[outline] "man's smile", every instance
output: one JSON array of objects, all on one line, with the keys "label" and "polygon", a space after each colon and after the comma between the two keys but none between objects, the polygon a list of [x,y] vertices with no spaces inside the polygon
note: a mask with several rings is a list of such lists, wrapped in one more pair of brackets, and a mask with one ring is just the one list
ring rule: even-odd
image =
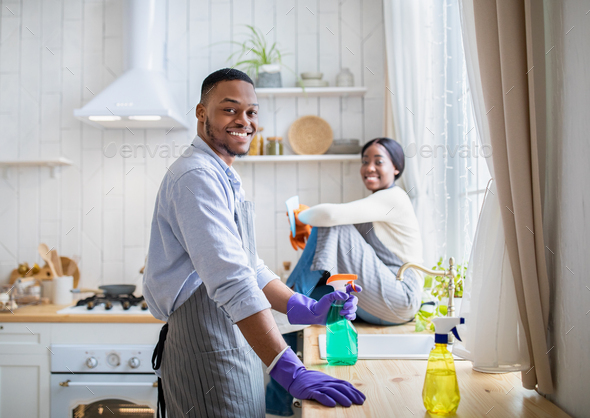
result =
[{"label": "man's smile", "polygon": [[225,131],[235,138],[239,140],[245,139],[244,140],[250,139],[251,136],[253,132],[250,130],[242,128],[230,128]]}]

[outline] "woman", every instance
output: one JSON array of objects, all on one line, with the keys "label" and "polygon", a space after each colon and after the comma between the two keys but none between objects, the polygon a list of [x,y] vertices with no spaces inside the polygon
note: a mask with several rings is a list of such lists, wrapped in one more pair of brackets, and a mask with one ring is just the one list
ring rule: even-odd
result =
[{"label": "woman", "polygon": [[[289,236],[294,247],[304,249],[303,253],[287,282],[288,286],[317,300],[334,289],[324,283],[331,274],[350,273],[359,275],[356,283],[362,287],[362,293],[357,294],[358,299],[357,316],[367,322],[380,325],[394,325],[411,321],[420,307],[423,284],[423,277],[413,270],[406,270],[403,281],[396,281],[396,274],[400,266],[406,262],[422,263],[422,244],[417,220],[407,193],[394,183],[404,171],[404,155],[401,146],[394,140],[387,138],[376,138],[365,144],[361,152],[362,162],[360,173],[366,188],[373,192],[370,196],[352,202],[340,204],[322,204],[309,208],[303,205],[296,211],[296,237]],[[291,407],[292,396],[272,379],[266,390],[266,412],[273,415],[288,416],[293,414]],[[297,333],[282,334],[287,343],[296,351]]]},{"label": "woman", "polygon": [[388,138],[378,138],[370,141],[363,147],[360,173],[366,188],[373,192],[370,196],[352,202],[340,204],[321,204],[308,209],[301,207],[296,216],[300,232],[293,240],[301,246],[307,233],[303,225],[313,226],[302,256],[287,282],[287,286],[294,286],[297,291],[309,294],[316,299],[333,289],[324,282],[330,274],[343,273],[359,274],[357,282],[362,286],[363,292],[359,294],[357,316],[370,323],[384,325],[400,324],[411,320],[420,307],[423,277],[412,270],[407,271],[402,282],[396,280],[396,274],[400,266],[406,262],[422,263],[422,246],[418,223],[407,193],[394,183],[404,171],[404,156],[402,148],[396,141]]}]

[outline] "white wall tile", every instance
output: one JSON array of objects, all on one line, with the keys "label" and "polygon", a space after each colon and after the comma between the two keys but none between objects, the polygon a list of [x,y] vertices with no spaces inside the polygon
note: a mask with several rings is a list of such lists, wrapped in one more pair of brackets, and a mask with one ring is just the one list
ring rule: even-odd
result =
[{"label": "white wall tile", "polygon": [[[2,266],[9,265],[16,269],[18,258],[18,243],[19,239],[18,230],[18,203],[17,184],[18,176],[13,173],[9,177],[0,182],[0,196],[3,196],[0,200],[0,263]],[[13,169],[10,172],[17,171]],[[2,275],[1,279],[5,278]]]},{"label": "white wall tile", "polygon": [[254,187],[253,200],[255,204],[256,214],[256,239],[258,248],[274,248],[276,244],[274,231],[275,229],[275,208],[274,203],[276,175],[275,174],[275,164],[258,164],[254,165]]},{"label": "white wall tile", "polygon": [[212,2],[210,6],[211,10],[210,33],[211,33],[210,55],[210,66],[209,71],[211,72],[222,68],[226,68],[232,66],[226,61],[230,54],[231,48],[229,41],[231,40],[228,28],[230,24],[231,12],[230,2]]},{"label": "white wall tile", "polygon": [[124,264],[122,260],[118,261],[104,261],[103,266],[103,276],[101,281],[101,285],[105,285],[120,284],[126,283],[124,275]]},{"label": "white wall tile", "polygon": [[64,20],[78,20],[82,19],[83,13],[83,5],[84,3],[78,0],[63,0],[63,14]]},{"label": "white wall tile", "polygon": [[210,18],[210,0],[190,0],[189,7],[189,17],[192,22],[198,21],[199,22],[208,22]]},{"label": "white wall tile", "polygon": [[143,247],[145,240],[145,218],[146,214],[144,210],[145,200],[145,179],[143,174],[144,168],[143,164],[126,159],[124,162],[124,193],[123,197],[124,205],[124,246]]},{"label": "white wall tile", "polygon": [[[76,109],[82,107],[82,82],[83,78],[82,69],[82,30],[83,26],[81,20],[64,20],[64,42],[62,56],[63,60],[62,65],[62,109]],[[80,129],[81,122],[75,118],[72,111],[63,111],[61,114],[61,128]]]},{"label": "white wall tile", "polygon": [[308,206],[312,206],[320,203],[319,196],[319,163],[315,162],[306,162],[304,163],[298,163],[297,183],[298,187],[298,194],[300,198],[300,203]]},{"label": "white wall tile", "polygon": [[83,210],[76,209],[78,210],[62,210],[62,214],[60,236],[60,243],[59,250],[60,254],[71,258],[75,256],[81,256],[82,248],[82,218],[84,214]]},{"label": "white wall tile", "polygon": [[122,34],[124,18],[124,8],[125,2],[117,0],[108,0],[104,2],[104,29],[103,34],[105,38],[120,38]]},{"label": "white wall tile", "polygon": [[[18,123],[18,137],[11,137],[10,140],[12,142],[11,146],[18,146],[18,155],[20,159],[38,158],[40,154],[40,133],[41,127],[39,123],[41,116],[38,90],[32,94],[27,90],[23,88],[21,90],[18,116],[15,115],[14,121]],[[10,133],[3,129],[2,131],[5,136]],[[36,85],[33,82],[31,86]]]},{"label": "white wall tile", "polygon": [[[232,2],[231,19],[231,28],[230,26],[232,40],[238,42],[243,42],[247,37],[250,32],[248,28],[244,25],[255,25],[253,15],[256,13],[260,13],[264,16],[272,16],[272,7],[268,14],[264,13],[261,11],[254,11],[254,0],[241,0]],[[272,22],[272,18],[268,19],[265,19],[266,21],[262,29],[264,33],[270,30],[273,26],[268,24]],[[274,34],[270,32],[266,38],[271,45],[274,38]],[[239,45],[231,45],[232,52],[239,49]],[[260,1],[256,1],[257,5]]]},{"label": "white wall tile", "polygon": [[288,141],[288,130],[293,121],[296,119],[297,113],[297,98],[287,97],[285,98],[276,98],[274,101],[275,105],[273,111],[275,122],[275,131],[265,133],[264,137],[271,136],[280,136],[283,138],[284,154],[293,154]]},{"label": "white wall tile", "polygon": [[[276,1],[276,18],[274,34],[278,46],[284,54],[282,62],[286,68],[281,74],[283,86],[288,87],[292,87],[296,85],[297,64],[297,39],[294,35],[296,32],[296,18],[297,10],[295,1]],[[277,108],[281,107],[280,103]]]},{"label": "white wall tile", "polygon": [[124,262],[123,279],[122,283],[136,285],[138,288],[138,294],[142,294],[141,290],[142,274],[138,273],[145,263],[145,251],[142,245],[141,247],[125,247],[124,252]]},{"label": "white wall tile", "polygon": [[[0,96],[0,116],[5,116],[9,115],[12,117],[3,119],[3,122],[6,127],[11,122],[16,130],[18,122],[18,108],[15,107],[15,102],[14,98],[19,96],[19,73],[8,73],[4,74],[0,73],[0,86],[2,93]],[[13,132],[3,132],[3,138],[6,134],[10,134]],[[14,134],[13,139],[17,136]]]},{"label": "white wall tile", "polygon": [[289,235],[291,232],[289,226],[289,222],[287,217],[285,211],[277,211],[276,216],[276,261],[274,261],[274,266],[273,270],[278,274],[283,267],[283,261],[291,261],[291,271],[292,271],[300,257],[302,252],[301,250],[294,250],[290,242]]},{"label": "white wall tile", "polygon": [[278,213],[282,213],[286,212],[285,201],[291,197],[297,194],[298,190],[297,183],[297,163],[287,162],[282,163],[275,163],[275,168],[276,178],[274,198],[276,209]]},{"label": "white wall tile", "polygon": [[[278,2],[271,0],[252,0],[254,8],[254,13],[252,17],[252,24],[259,28],[262,32],[266,34],[275,24],[274,20],[275,14],[275,9]],[[275,35],[272,31],[268,36],[274,37]]]},{"label": "white wall tile", "polygon": [[342,189],[341,162],[320,162],[320,175],[319,179],[320,191],[320,203],[342,203]]},{"label": "white wall tile", "polygon": [[[61,93],[43,93],[41,97],[41,113],[40,136],[41,142],[54,142],[59,143],[60,139],[60,120],[61,108],[60,104],[61,100]],[[44,155],[47,157],[57,157],[57,155],[50,155],[52,156]]]},{"label": "white wall tile", "polygon": [[[0,72],[6,73],[19,71],[20,38],[19,34],[20,24],[20,19],[6,11],[7,6],[2,8],[3,13],[1,18],[0,33]],[[21,10],[19,4],[11,4],[9,9],[16,13]]]},{"label": "white wall tile", "polygon": [[[276,258],[276,248],[262,248],[258,247],[257,250],[258,255],[272,271],[278,274],[278,269],[274,262]],[[258,246],[258,241],[257,244]]]},{"label": "white wall tile", "polygon": [[17,258],[24,260],[32,260],[37,258],[36,253],[36,249],[38,245],[40,226],[40,212],[42,211],[41,200],[39,196],[39,172],[40,168],[17,168],[19,178],[18,185],[18,193],[17,197],[18,203],[18,214],[17,218],[18,232],[18,247]]}]

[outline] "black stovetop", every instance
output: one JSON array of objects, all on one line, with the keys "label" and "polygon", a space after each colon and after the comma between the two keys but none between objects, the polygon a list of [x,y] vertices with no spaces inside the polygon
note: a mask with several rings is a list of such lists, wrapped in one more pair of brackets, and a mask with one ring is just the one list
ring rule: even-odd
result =
[{"label": "black stovetop", "polygon": [[85,306],[89,311],[103,304],[103,309],[108,310],[112,309],[113,304],[120,304],[124,310],[128,310],[131,306],[140,306],[142,310],[147,310],[148,308],[143,296],[137,297],[132,294],[126,295],[117,295],[117,296],[102,294],[96,294],[92,296],[78,301],[76,306]]}]

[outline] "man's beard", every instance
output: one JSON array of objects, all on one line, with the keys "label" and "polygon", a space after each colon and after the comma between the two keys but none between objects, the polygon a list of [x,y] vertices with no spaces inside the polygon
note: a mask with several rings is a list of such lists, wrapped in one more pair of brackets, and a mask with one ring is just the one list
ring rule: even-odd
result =
[{"label": "man's beard", "polygon": [[248,155],[249,149],[244,153],[237,153],[229,148],[228,144],[223,140],[216,138],[212,130],[208,120],[205,120],[205,127],[206,133],[212,142],[222,147],[230,156],[235,157],[235,156],[239,157],[243,157]]}]

